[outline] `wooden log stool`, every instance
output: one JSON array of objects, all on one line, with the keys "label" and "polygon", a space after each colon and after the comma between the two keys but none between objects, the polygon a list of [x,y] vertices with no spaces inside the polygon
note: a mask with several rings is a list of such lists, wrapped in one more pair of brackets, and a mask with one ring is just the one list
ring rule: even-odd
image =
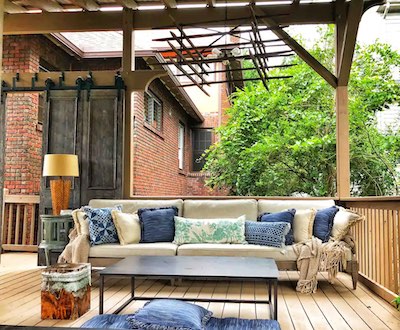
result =
[{"label": "wooden log stool", "polygon": [[42,273],[41,300],[41,319],[67,319],[74,320],[86,313],[90,308],[90,298],[91,276],[90,264],[58,264],[47,267]]}]

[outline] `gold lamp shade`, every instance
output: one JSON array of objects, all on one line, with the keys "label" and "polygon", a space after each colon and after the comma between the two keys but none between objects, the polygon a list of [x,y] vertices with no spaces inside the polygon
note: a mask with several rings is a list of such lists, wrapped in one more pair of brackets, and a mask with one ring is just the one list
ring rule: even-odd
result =
[{"label": "gold lamp shade", "polygon": [[71,185],[71,179],[63,179],[62,177],[79,177],[79,168],[77,155],[67,154],[48,154],[44,156],[43,169],[43,176],[55,176],[60,178],[51,180],[50,183],[53,215],[59,215],[61,210],[68,209]]}]

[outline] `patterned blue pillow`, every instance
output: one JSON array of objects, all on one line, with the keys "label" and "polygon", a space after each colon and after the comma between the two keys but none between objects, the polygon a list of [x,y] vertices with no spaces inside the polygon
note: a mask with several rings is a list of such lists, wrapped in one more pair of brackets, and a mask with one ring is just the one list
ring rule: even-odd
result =
[{"label": "patterned blue pillow", "polygon": [[118,205],[112,208],[94,208],[87,206],[83,207],[83,211],[85,212],[88,217],[89,221],[89,236],[91,245],[97,245],[109,243],[118,243],[119,241],[117,232],[116,228],[112,219],[111,212],[113,210],[117,210],[122,211],[122,205]]},{"label": "patterned blue pillow", "polygon": [[131,324],[133,329],[163,330],[202,330],[211,317],[212,316],[212,312],[200,306],[182,301],[170,299],[157,299],[149,302],[141,309],[133,315],[128,317],[127,321]]},{"label": "patterned blue pillow", "polygon": [[290,210],[274,213],[265,213],[261,214],[258,218],[258,221],[265,222],[286,222],[290,224],[290,229],[286,236],[285,243],[285,245],[292,245],[294,241],[293,225],[293,221],[296,211],[295,209],[288,209]]},{"label": "patterned blue pillow", "polygon": [[249,244],[253,244],[269,246],[273,247],[282,248],[285,246],[285,237],[288,233],[290,229],[290,224],[286,222],[263,222],[245,221],[245,236],[246,240]]},{"label": "patterned blue pillow", "polygon": [[138,210],[138,214],[141,226],[141,238],[140,243],[168,242],[172,242],[174,240],[175,230],[175,226],[174,217],[178,215],[178,208],[173,206],[169,207],[157,208],[144,208]]},{"label": "patterned blue pillow", "polygon": [[328,241],[330,236],[333,225],[333,221],[336,214],[340,209],[335,206],[323,209],[317,211],[314,221],[313,230],[313,236],[319,238],[324,243]]}]

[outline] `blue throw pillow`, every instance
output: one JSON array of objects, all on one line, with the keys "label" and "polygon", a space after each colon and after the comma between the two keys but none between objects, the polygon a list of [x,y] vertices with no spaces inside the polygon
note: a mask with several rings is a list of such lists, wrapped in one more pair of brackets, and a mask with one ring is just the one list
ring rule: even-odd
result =
[{"label": "blue throw pillow", "polygon": [[285,245],[292,245],[294,241],[293,225],[293,221],[296,211],[295,209],[288,209],[290,210],[274,213],[265,213],[261,214],[258,218],[258,221],[265,222],[286,222],[290,224],[290,229],[286,236],[285,243]]},{"label": "blue throw pillow", "polygon": [[146,208],[138,210],[138,214],[141,226],[141,238],[140,243],[168,242],[172,242],[174,240],[175,230],[175,226],[174,217],[178,215],[178,211],[177,207],[173,207],[155,208]]},{"label": "blue throw pillow", "polygon": [[153,330],[202,330],[211,317],[213,313],[200,306],[182,301],[170,299],[157,299],[149,302],[141,309],[133,315],[126,318],[133,328]]},{"label": "blue throw pillow", "polygon": [[245,237],[246,241],[250,244],[264,245],[274,247],[283,248],[285,245],[285,238],[288,233],[290,229],[290,224],[286,222],[263,222],[245,221]]},{"label": "blue throw pillow", "polygon": [[331,233],[334,218],[336,214],[339,210],[336,206],[333,206],[328,208],[322,209],[317,211],[314,221],[313,230],[313,236],[319,238],[324,243],[328,241]]},{"label": "blue throw pillow", "polygon": [[87,206],[83,207],[83,211],[85,212],[88,217],[89,223],[89,236],[91,245],[97,245],[109,243],[118,243],[119,241],[117,232],[116,228],[112,219],[111,212],[113,210],[117,210],[122,211],[122,205],[118,205],[112,208],[94,208]]}]

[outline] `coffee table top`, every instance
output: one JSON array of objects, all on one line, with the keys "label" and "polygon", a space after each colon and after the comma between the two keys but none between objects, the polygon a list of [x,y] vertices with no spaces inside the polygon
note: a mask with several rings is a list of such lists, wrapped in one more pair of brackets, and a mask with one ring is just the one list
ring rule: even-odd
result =
[{"label": "coffee table top", "polygon": [[230,278],[255,280],[260,279],[277,279],[279,274],[277,266],[273,259],[246,257],[194,256],[130,256],[100,271],[100,275],[135,276],[177,277],[188,278],[204,277],[218,279]]}]

